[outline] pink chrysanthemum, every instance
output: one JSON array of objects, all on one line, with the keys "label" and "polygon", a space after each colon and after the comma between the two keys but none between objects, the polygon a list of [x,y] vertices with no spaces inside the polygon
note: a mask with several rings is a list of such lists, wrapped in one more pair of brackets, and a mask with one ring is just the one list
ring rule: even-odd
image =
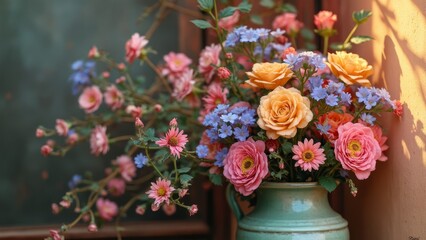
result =
[{"label": "pink chrysanthemum", "polygon": [[221,84],[216,82],[210,84],[207,90],[207,96],[203,97],[204,107],[203,112],[202,110],[201,116],[205,116],[206,115],[215,109],[217,105],[221,104],[225,104],[228,103],[227,95],[229,92],[227,88],[222,88]]},{"label": "pink chrysanthemum", "polygon": [[159,178],[156,182],[156,183],[152,182],[151,185],[150,190],[146,192],[148,195],[148,197],[154,199],[154,205],[156,206],[160,206],[164,201],[166,204],[170,204],[169,200],[172,193],[175,189],[175,188],[171,186],[171,182],[168,180]]},{"label": "pink chrysanthemum", "polygon": [[325,159],[324,149],[320,148],[320,143],[314,143],[312,139],[309,140],[305,138],[304,142],[299,141],[298,144],[293,146],[292,150],[294,154],[293,159],[297,161],[295,165],[296,167],[301,166],[302,170],[311,172],[312,169],[317,170],[319,169],[319,165],[324,164]]},{"label": "pink chrysanthemum", "polygon": [[161,140],[156,141],[156,144],[162,147],[166,146],[169,147],[171,154],[177,157],[178,158],[180,158],[180,154],[183,150],[184,147],[188,141],[187,135],[183,133],[183,130],[179,131],[179,128],[175,128],[173,127],[169,129],[169,130],[166,134],[165,138],[159,139]]}]

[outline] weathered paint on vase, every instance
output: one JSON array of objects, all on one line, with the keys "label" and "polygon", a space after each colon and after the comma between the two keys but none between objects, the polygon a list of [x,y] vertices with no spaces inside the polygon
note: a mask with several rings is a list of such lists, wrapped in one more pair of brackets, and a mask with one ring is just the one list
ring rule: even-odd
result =
[{"label": "weathered paint on vase", "polygon": [[235,193],[232,186],[228,187],[227,195],[228,201],[238,221],[237,240],[263,240],[261,239],[273,240],[349,240],[349,233],[347,221],[331,208],[328,202],[326,190],[316,183],[263,183],[256,192],[257,196],[257,201],[255,209],[248,215],[244,216],[235,200]]}]

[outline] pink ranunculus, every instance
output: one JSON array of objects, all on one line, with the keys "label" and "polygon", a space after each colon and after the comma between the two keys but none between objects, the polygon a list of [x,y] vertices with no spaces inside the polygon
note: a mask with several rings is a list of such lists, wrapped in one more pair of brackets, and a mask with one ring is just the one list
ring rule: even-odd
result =
[{"label": "pink ranunculus", "polygon": [[136,33],[132,35],[131,39],[128,40],[125,45],[126,53],[126,59],[129,63],[133,63],[135,59],[139,58],[142,52],[142,49],[148,44],[148,40],[143,36],[140,36],[139,33]]},{"label": "pink ranunculus", "polygon": [[106,154],[109,150],[109,143],[108,138],[106,134],[106,127],[98,125],[91,131],[90,141],[91,153],[95,155],[95,156],[99,156],[101,154]]},{"label": "pink ranunculus", "polygon": [[219,57],[221,49],[220,45],[216,45],[212,44],[213,45],[208,46],[201,52],[199,60],[199,64],[198,68],[199,72],[203,75],[206,80],[208,84],[211,80],[215,72],[215,67],[213,66],[219,66],[220,64],[220,59]]},{"label": "pink ranunculus", "polygon": [[223,174],[234,186],[236,190],[245,196],[248,196],[256,190],[261,183],[263,178],[268,174],[268,160],[265,151],[265,143],[262,141],[255,141],[251,138],[246,141],[238,142],[232,144],[223,162],[224,165]]},{"label": "pink ranunculus", "polygon": [[331,29],[333,28],[333,26],[337,20],[337,15],[330,11],[320,11],[319,13],[314,16],[314,23],[316,27],[318,30]]},{"label": "pink ranunculus", "polygon": [[173,87],[173,91],[172,95],[176,100],[181,101],[192,92],[195,82],[192,69],[188,69],[186,72],[182,73],[182,75],[174,82]]},{"label": "pink ranunculus", "polygon": [[128,182],[129,182],[133,179],[132,178],[136,176],[136,167],[133,162],[131,158],[127,155],[121,155],[123,156],[119,156],[114,163],[116,165],[119,167],[122,178]]},{"label": "pink ranunculus", "polygon": [[371,171],[375,171],[376,161],[381,157],[382,151],[379,142],[375,139],[374,134],[370,127],[365,126],[360,123],[347,122],[338,128],[338,137],[335,142],[335,147],[334,151],[336,158],[342,165],[343,169],[353,171],[359,180],[367,179],[369,176]]},{"label": "pink ranunculus", "polygon": [[387,156],[385,156],[383,152],[387,150],[390,147],[385,143],[388,137],[384,136],[383,137],[382,128],[376,125],[373,126],[369,128],[373,129],[372,130],[375,138],[379,144],[381,149],[382,153],[379,159],[377,160],[381,161],[385,161],[388,160]]},{"label": "pink ranunculus", "polygon": [[83,92],[80,96],[78,100],[80,107],[80,108],[84,109],[86,113],[90,113],[94,112],[98,109],[102,102],[102,94],[98,86],[92,86],[90,87],[86,87]]},{"label": "pink ranunculus", "polygon": [[303,23],[297,20],[296,18],[296,14],[294,13],[283,13],[275,18],[273,22],[273,29],[279,29],[277,28],[283,29],[290,35],[291,35],[300,31],[299,30],[303,27]]},{"label": "pink ranunculus", "polygon": [[170,53],[164,56],[163,58],[166,64],[165,65],[162,69],[161,71],[164,76],[168,76],[168,79],[173,83],[178,79],[179,79],[181,75],[189,69],[189,66],[192,62],[192,60],[185,55],[186,54],[180,53],[170,52]]},{"label": "pink ranunculus", "polygon": [[126,185],[125,181],[121,178],[112,178],[108,183],[108,189],[109,193],[113,196],[119,196],[123,195],[125,191]]},{"label": "pink ranunculus", "polygon": [[111,85],[107,87],[105,92],[104,95],[105,101],[108,106],[111,107],[112,110],[115,110],[120,109],[124,102],[124,97],[121,91],[114,85]]},{"label": "pink ranunculus", "polygon": [[96,203],[96,206],[99,213],[99,216],[103,219],[107,221],[111,221],[118,213],[119,208],[118,210],[117,204],[107,199],[99,198]]},{"label": "pink ranunculus", "polygon": [[63,136],[67,136],[69,129],[69,125],[65,120],[61,119],[57,119],[56,122],[56,127],[55,125],[56,132],[59,134],[57,135]]},{"label": "pink ranunculus", "polygon": [[237,9],[231,16],[225,17],[219,20],[218,24],[220,28],[222,28],[228,31],[228,32],[232,31],[235,26],[238,22],[240,17],[240,13]]}]

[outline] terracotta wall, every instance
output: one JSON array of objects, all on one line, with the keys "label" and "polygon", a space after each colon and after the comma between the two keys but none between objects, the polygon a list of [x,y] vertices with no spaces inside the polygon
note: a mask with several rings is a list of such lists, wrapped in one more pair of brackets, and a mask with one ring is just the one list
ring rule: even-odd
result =
[{"label": "terracotta wall", "polygon": [[[389,160],[384,163],[379,163],[375,172],[366,180],[358,183],[358,195],[355,199],[349,194],[345,195],[344,202],[344,216],[348,219],[350,226],[351,240],[403,240],[426,239],[426,131],[425,127],[426,117],[426,76],[425,72],[426,40],[426,0],[362,0],[358,1],[342,1],[340,5],[340,19],[349,23],[352,11],[362,9],[370,9],[373,13],[371,20],[361,28],[359,33],[373,36],[375,40],[354,49],[375,67],[373,82],[378,85],[387,88],[393,98],[401,99],[404,104],[404,116],[400,119],[395,118],[392,114],[385,115],[385,128],[390,130],[387,132],[389,149],[387,153]],[[345,30],[341,29],[341,34],[347,34],[351,27],[345,26]]]}]

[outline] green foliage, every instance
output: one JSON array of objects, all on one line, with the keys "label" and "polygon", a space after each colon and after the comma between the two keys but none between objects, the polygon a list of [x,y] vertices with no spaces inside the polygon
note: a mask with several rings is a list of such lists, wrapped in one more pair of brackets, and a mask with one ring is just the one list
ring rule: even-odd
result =
[{"label": "green foliage", "polygon": [[270,8],[270,9],[274,7],[275,6],[275,2],[272,0],[261,0],[260,3],[261,6],[268,8]]},{"label": "green foliage", "polygon": [[179,176],[180,180],[180,181],[183,187],[186,188],[190,186],[191,185],[190,182],[193,178],[191,175],[185,174],[183,174]]},{"label": "green foliage", "polygon": [[284,142],[281,146],[281,148],[283,152],[284,155],[290,154],[292,151],[293,144],[290,142]]},{"label": "green foliage", "polygon": [[260,25],[264,24],[263,23],[263,20],[261,16],[256,14],[251,14],[250,17],[250,21],[255,24]]},{"label": "green foliage", "polygon": [[351,43],[355,44],[359,44],[370,41],[371,40],[373,40],[373,38],[369,36],[356,36],[352,37],[350,41],[351,41]]},{"label": "green foliage", "polygon": [[248,3],[248,1],[247,0],[243,0],[238,6],[237,8],[242,12],[244,13],[248,13],[250,12],[252,8],[252,4]]},{"label": "green foliage", "polygon": [[227,7],[223,9],[219,12],[219,19],[220,19],[231,16],[237,9],[237,8],[230,6],[228,7]]},{"label": "green foliage", "polygon": [[359,10],[361,11],[354,12],[352,15],[352,17],[355,23],[357,24],[361,24],[367,21],[367,20],[372,14],[372,12],[367,10]]},{"label": "green foliage", "polygon": [[183,167],[179,169],[178,168],[178,172],[182,174],[183,173],[187,173],[192,169],[189,167]]},{"label": "green foliage", "polygon": [[146,142],[150,141],[154,142],[158,140],[157,136],[156,138],[155,135],[155,130],[151,128],[150,128],[148,129],[144,132],[144,134],[143,138]]},{"label": "green foliage", "polygon": [[215,174],[210,174],[208,175],[211,182],[215,185],[217,185],[221,186],[223,184],[222,177],[221,175]]},{"label": "green foliage", "polygon": [[199,28],[202,29],[212,28],[212,26],[208,21],[202,20],[192,20],[191,22]]},{"label": "green foliage", "polygon": [[330,176],[323,176],[319,178],[319,184],[325,188],[328,192],[331,192],[335,190],[337,186],[336,180],[332,177]]},{"label": "green foliage", "polygon": [[197,0],[198,3],[201,10],[204,11],[211,11],[213,7],[214,3],[213,0]]},{"label": "green foliage", "polygon": [[285,4],[284,4],[280,7],[280,11],[282,12],[286,12],[297,13],[297,9],[293,4],[287,3]]}]

